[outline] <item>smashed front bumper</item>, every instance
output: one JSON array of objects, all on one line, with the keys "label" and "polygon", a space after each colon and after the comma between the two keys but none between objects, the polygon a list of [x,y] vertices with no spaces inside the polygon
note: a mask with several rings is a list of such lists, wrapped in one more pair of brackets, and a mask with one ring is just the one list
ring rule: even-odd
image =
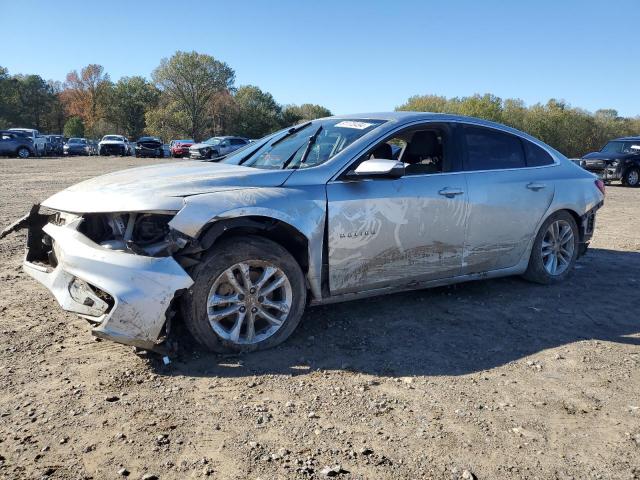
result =
[{"label": "smashed front bumper", "polygon": [[64,310],[75,313],[88,320],[93,324],[92,332],[95,336],[150,350],[159,350],[168,309],[177,292],[193,285],[192,279],[172,257],[151,257],[120,251],[111,250],[95,243],[77,230],[83,218],[71,216],[51,221],[51,217],[38,214],[35,208],[25,219],[22,226],[28,228],[27,250],[23,266],[24,271],[49,289]]},{"label": "smashed front bumper", "polygon": [[585,169],[590,172],[598,176],[598,178],[604,181],[620,180],[621,176],[620,171],[614,166],[610,166],[599,168],[595,168],[587,166],[586,165]]}]

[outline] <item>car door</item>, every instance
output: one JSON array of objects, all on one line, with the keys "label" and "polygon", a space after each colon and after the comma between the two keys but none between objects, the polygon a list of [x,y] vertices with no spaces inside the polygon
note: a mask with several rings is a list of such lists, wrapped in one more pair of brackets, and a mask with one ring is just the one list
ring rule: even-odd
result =
[{"label": "car door", "polygon": [[230,140],[229,139],[225,139],[220,142],[218,150],[219,150],[219,154],[220,156],[227,155],[231,150],[230,144]]},{"label": "car door", "polygon": [[543,149],[523,138],[508,132],[476,125],[463,125],[458,130],[460,143],[464,146],[464,166],[467,178],[469,210],[462,271],[464,275],[514,267],[522,260],[531,240],[536,234],[537,226],[553,200],[555,185],[553,181],[553,158]]},{"label": "car door", "polygon": [[[329,287],[332,295],[393,287],[400,287],[424,281],[453,277],[461,272],[467,202],[465,173],[448,168],[446,172],[409,175],[396,179],[378,179],[354,180],[344,175],[327,184],[328,212],[327,232],[328,246]],[[455,149],[451,148],[451,155],[455,157]]]},{"label": "car door", "polygon": [[12,149],[14,141],[13,140],[13,135],[5,133],[0,133],[0,155],[8,155],[12,153]]}]

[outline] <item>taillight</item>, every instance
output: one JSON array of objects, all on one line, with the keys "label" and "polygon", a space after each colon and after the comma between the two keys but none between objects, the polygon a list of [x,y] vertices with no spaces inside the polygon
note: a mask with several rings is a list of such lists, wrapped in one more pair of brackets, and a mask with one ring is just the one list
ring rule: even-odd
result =
[{"label": "taillight", "polygon": [[601,179],[596,179],[595,182],[596,187],[600,190],[603,195],[606,195],[605,184]]}]

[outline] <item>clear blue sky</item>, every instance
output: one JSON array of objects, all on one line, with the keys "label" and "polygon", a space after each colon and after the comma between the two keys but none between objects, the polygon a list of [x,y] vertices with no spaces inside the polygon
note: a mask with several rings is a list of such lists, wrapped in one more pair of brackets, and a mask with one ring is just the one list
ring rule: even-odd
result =
[{"label": "clear blue sky", "polygon": [[14,73],[37,73],[47,79],[64,80],[66,73],[90,63],[101,63],[114,81],[123,76],[150,75],[161,59],[178,50],[195,50],[225,61],[236,70],[237,85],[254,84],[272,93],[279,103],[319,103],[338,113],[392,110],[414,94],[461,96],[489,92],[504,97],[519,97],[529,104],[558,97],[585,109],[615,108],[624,116],[640,115],[640,0],[422,0],[377,1],[373,0],[191,1],[16,1],[2,0],[2,28],[4,40],[0,63]]}]

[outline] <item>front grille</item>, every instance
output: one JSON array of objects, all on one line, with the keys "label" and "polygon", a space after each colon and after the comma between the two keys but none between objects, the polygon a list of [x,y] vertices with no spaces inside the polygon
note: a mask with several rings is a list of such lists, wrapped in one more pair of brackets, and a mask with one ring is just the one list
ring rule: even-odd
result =
[{"label": "front grille", "polygon": [[604,161],[600,160],[587,160],[585,163],[586,166],[589,167],[603,168],[605,165]]}]

